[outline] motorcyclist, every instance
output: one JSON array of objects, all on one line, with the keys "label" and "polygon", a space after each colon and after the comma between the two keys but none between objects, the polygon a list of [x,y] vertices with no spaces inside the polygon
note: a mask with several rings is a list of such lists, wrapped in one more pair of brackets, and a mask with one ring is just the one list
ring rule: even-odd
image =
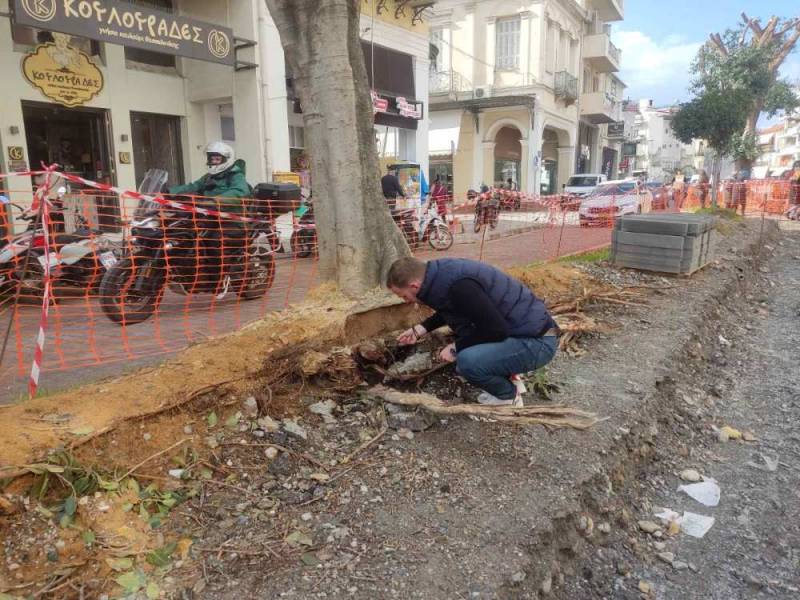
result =
[{"label": "motorcyclist", "polygon": [[[246,180],[244,159],[236,160],[233,149],[228,145],[220,141],[215,141],[206,146],[207,173],[197,180],[188,184],[173,186],[168,189],[169,194],[198,196],[194,205],[242,216],[245,212],[242,199],[252,197],[252,189]],[[246,237],[245,222],[213,216],[204,216],[197,213],[196,222],[198,229],[203,235],[208,251],[208,271],[212,281],[218,281],[220,296],[226,293],[229,285],[228,266],[238,262],[234,257],[240,254]]]}]

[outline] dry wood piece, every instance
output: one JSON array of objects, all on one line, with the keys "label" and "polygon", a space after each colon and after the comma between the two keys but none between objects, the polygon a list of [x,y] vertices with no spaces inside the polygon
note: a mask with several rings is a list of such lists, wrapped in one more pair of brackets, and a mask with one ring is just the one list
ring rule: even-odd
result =
[{"label": "dry wood piece", "polygon": [[476,404],[467,404],[447,405],[441,400],[429,394],[423,393],[405,393],[379,385],[369,389],[369,395],[393,404],[418,407],[438,415],[469,415],[488,418],[498,421],[523,425],[538,424],[550,428],[558,428],[567,427],[579,430],[584,430],[605,419],[599,418],[596,414],[559,405],[535,405],[522,407],[504,406],[492,406]]}]

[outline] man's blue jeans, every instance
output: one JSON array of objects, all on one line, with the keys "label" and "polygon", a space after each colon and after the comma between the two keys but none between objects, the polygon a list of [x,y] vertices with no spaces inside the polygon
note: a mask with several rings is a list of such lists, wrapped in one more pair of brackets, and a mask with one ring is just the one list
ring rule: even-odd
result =
[{"label": "man's blue jeans", "polygon": [[472,384],[500,399],[513,399],[516,394],[516,388],[509,378],[511,375],[531,372],[549,363],[554,357],[558,344],[558,338],[554,336],[547,336],[540,338],[508,338],[502,342],[481,344],[464,349],[457,354],[457,371]]}]

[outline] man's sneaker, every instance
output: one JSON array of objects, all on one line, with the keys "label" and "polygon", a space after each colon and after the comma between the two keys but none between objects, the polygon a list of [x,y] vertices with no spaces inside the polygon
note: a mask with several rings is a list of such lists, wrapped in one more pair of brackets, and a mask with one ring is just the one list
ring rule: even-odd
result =
[{"label": "man's sneaker", "polygon": [[523,380],[521,376],[516,374],[510,376],[511,382],[515,385],[518,395],[526,393],[527,389]]},{"label": "man's sneaker", "polygon": [[517,400],[521,403],[521,398],[518,393],[516,399],[500,399],[486,392],[483,392],[478,395],[477,402],[482,405],[503,406],[516,405]]}]

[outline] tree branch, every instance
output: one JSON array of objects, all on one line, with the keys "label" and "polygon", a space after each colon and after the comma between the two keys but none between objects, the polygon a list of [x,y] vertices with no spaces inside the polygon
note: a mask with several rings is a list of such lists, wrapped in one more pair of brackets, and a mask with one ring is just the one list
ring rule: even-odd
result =
[{"label": "tree branch", "polygon": [[758,39],[758,47],[762,47],[766,45],[774,39],[774,32],[777,25],[779,21],[778,17],[774,16],[770,18],[770,19],[766,27],[761,34]]},{"label": "tree branch", "polygon": [[781,48],[773,59],[769,64],[769,70],[774,73],[781,65],[788,55],[792,50],[800,38],[800,22],[798,22],[795,27],[795,31],[784,43]]},{"label": "tree branch", "polygon": [[[758,19],[752,19],[748,17],[746,13],[742,12],[741,14],[745,27],[745,32],[749,27],[753,31],[756,36],[760,36],[763,32]],[[744,42],[744,32],[742,38],[742,45]]]},{"label": "tree branch", "polygon": [[800,19],[789,19],[784,25],[781,29],[776,32],[775,37],[780,38],[790,30],[800,24]]},{"label": "tree branch", "polygon": [[710,43],[714,46],[719,53],[726,57],[729,55],[728,51],[719,33],[713,33],[715,34],[710,34],[709,39]]}]

